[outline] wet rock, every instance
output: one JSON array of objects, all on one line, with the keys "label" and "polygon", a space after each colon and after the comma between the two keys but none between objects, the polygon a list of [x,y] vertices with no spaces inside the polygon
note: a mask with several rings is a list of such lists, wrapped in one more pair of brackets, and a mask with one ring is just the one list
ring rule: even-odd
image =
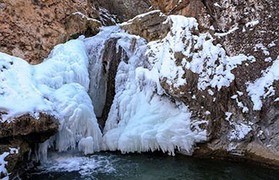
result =
[{"label": "wet rock", "polygon": [[8,122],[0,123],[0,140],[3,139],[8,139],[18,137],[30,136],[25,140],[29,141],[34,142],[34,141],[41,142],[45,141],[47,139],[58,131],[59,122],[52,116],[44,114],[40,114],[39,118],[37,119],[29,115],[24,115],[16,118],[10,122]]}]

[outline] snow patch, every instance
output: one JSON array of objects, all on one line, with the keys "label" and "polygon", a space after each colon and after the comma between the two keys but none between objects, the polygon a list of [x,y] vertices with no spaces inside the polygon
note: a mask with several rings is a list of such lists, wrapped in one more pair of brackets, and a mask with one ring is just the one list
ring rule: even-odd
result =
[{"label": "snow patch", "polygon": [[276,60],[274,60],[273,64],[262,73],[262,77],[261,77],[253,82],[249,82],[247,88],[248,95],[250,96],[253,103],[254,104],[253,109],[254,110],[261,110],[263,104],[262,103],[262,99],[275,95],[275,90],[273,86],[272,86],[275,81],[279,80],[279,70],[278,72],[279,66],[279,55]]},{"label": "snow patch", "polygon": [[226,32],[222,33],[215,33],[214,35],[219,37],[223,37],[228,35],[234,32],[240,28],[237,26],[235,26],[235,27]]},{"label": "snow patch", "polygon": [[19,148],[9,148],[10,151],[9,152],[5,152],[1,154],[0,155],[0,174],[1,180],[8,180],[9,178],[9,174],[6,168],[6,166],[8,163],[9,162],[5,161],[5,158],[11,154],[17,154],[19,152]]},{"label": "snow patch", "polygon": [[234,128],[230,131],[229,135],[229,139],[230,141],[233,140],[242,140],[252,129],[253,128],[249,125],[243,123],[239,123],[233,122],[230,121],[230,123]]},{"label": "snow patch", "polygon": [[263,52],[265,56],[269,56],[270,54],[270,53],[267,48],[268,47],[266,47],[261,43],[259,43],[255,45],[254,50],[254,51],[258,51],[259,49],[263,51],[261,52]]},{"label": "snow patch", "polygon": [[244,25],[249,28],[256,26],[258,23],[259,25],[259,20],[254,20],[249,22],[248,22]]}]

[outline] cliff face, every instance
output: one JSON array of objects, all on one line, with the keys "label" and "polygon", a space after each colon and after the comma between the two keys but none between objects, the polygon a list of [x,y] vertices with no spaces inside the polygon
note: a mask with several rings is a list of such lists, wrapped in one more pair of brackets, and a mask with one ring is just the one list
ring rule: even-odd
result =
[{"label": "cliff face", "polygon": [[[183,76],[187,83],[183,85],[178,85],[174,83],[167,83],[169,79],[161,78],[161,84],[167,93],[174,98],[185,102],[194,114],[192,118],[208,119],[209,142],[198,145],[194,154],[195,156],[243,157],[270,164],[278,165],[279,157],[278,131],[279,127],[278,110],[278,76],[277,72],[278,50],[278,11],[279,3],[275,1],[243,1],[239,0],[223,1],[202,1],[198,0],[186,1],[157,1],[152,1],[153,8],[157,8],[166,14],[177,14],[196,18],[199,23],[199,30],[191,30],[192,38],[182,38],[183,50],[168,49],[175,64],[183,69]],[[151,23],[153,22],[165,22],[164,16],[154,13],[150,13],[143,16],[136,17],[123,26],[128,32],[142,36],[148,40],[161,39],[165,37],[166,31],[171,26],[166,23]],[[210,49],[211,53],[207,54],[206,45],[209,41],[218,46],[224,48],[226,56],[231,58],[224,61],[220,51],[218,57],[214,57],[216,49]],[[241,54],[249,57],[244,63],[240,63],[236,66],[227,65],[227,61],[233,62],[235,58]],[[202,72],[193,68],[197,62],[196,56],[200,56]],[[217,86],[225,77],[230,82],[225,86]],[[197,42],[201,36],[205,36],[204,45],[200,47]],[[228,71],[232,77],[227,77]],[[156,29],[155,34],[151,29]]]},{"label": "cliff face", "polygon": [[[230,83],[228,87],[222,87],[221,89],[208,87],[203,89],[197,89],[199,78],[197,74],[184,68],[184,76],[189,83],[185,86],[176,87],[169,85],[163,80],[161,82],[165,90],[172,96],[183,101],[188,104],[197,117],[208,119],[210,125],[208,126],[210,141],[201,145],[196,152],[197,156],[203,154],[208,155],[212,154],[221,156],[234,155],[248,157],[257,160],[261,160],[261,158],[268,158],[265,162],[270,163],[278,164],[279,156],[278,131],[279,127],[278,112],[278,91],[279,85],[277,80],[278,76],[271,68],[275,68],[278,60],[278,9],[279,5],[278,1],[266,1],[262,0],[250,1],[233,0],[227,1],[183,1],[179,3],[175,1],[153,1],[154,5],[167,14],[178,14],[196,17],[200,23],[199,27],[200,31],[195,33],[208,32],[214,37],[214,44],[220,43],[225,49],[227,55],[232,56],[237,55],[241,53],[255,57],[254,62],[241,65],[231,71],[235,79]],[[177,51],[175,58],[176,65],[180,65],[181,60],[185,58],[188,62],[192,61],[191,57],[188,57]],[[210,78],[214,77],[216,72],[209,72]],[[221,63],[216,60],[216,67]],[[245,127],[240,128],[240,124],[245,124]],[[193,45],[193,53],[201,50],[195,50]],[[205,67],[207,62],[205,58],[204,65]],[[231,137],[232,133],[237,136]],[[245,136],[240,136],[243,132]],[[185,41],[186,44],[192,43]]]},{"label": "cliff face", "polygon": [[69,39],[74,35],[87,33],[92,34],[96,33],[97,30],[101,23],[93,19],[99,18],[99,13],[95,8],[93,4],[89,3],[85,0],[64,1],[56,0],[0,0],[0,51],[25,59],[32,64],[36,64],[42,61],[42,59],[46,57],[54,46]]}]

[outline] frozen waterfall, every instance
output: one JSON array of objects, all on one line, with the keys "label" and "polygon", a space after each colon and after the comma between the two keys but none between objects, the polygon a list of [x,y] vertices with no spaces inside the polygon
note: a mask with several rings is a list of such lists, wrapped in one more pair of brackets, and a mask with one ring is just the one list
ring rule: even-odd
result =
[{"label": "frozen waterfall", "polygon": [[[168,96],[164,91],[160,83],[161,78],[166,76],[160,68],[164,61],[170,61],[167,56],[150,56],[150,50],[156,48],[160,51],[169,51],[168,47],[163,44],[159,45],[153,42],[148,43],[138,36],[129,35],[116,26],[102,28],[99,34],[90,38],[81,37],[55,47],[48,58],[38,65],[29,65],[23,60],[1,53],[0,58],[7,68],[2,74],[7,80],[0,84],[2,90],[7,92],[0,96],[0,109],[8,109],[9,114],[5,115],[5,120],[12,122],[12,118],[27,113],[37,117],[40,112],[51,114],[59,119],[60,125],[59,132],[40,146],[39,154],[42,159],[46,158],[48,148],[52,147],[58,151],[65,151],[77,148],[86,154],[90,154],[97,151],[104,150],[114,151],[119,149],[122,153],[135,152],[142,152],[159,150],[174,155],[176,149],[191,154],[195,143],[207,140],[207,131],[200,128],[200,124],[206,124],[206,121],[198,119],[191,119],[191,113],[186,105]],[[105,123],[103,136],[96,118],[102,118]],[[188,22],[186,18],[180,17],[179,21]],[[18,106],[12,105],[21,102]]]}]

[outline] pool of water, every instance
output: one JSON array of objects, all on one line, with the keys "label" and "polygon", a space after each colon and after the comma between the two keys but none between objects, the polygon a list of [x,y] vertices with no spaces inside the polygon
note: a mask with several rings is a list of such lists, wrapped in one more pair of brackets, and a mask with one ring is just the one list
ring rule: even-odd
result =
[{"label": "pool of water", "polygon": [[214,180],[219,179],[233,179],[237,180],[242,179],[249,179],[253,180],[262,179],[279,179],[279,171],[277,170],[264,168],[250,164],[229,162],[218,160],[202,159],[192,158],[180,155],[172,157],[159,154],[130,154],[122,155],[118,153],[99,153],[91,156],[84,156],[76,154],[52,154],[49,158],[48,162],[31,171],[26,173],[23,179],[33,179],[48,180],[52,179],[61,180],[68,180],[73,179],[77,180],[84,179],[113,180],[158,180],[197,180],[210,179]]}]

